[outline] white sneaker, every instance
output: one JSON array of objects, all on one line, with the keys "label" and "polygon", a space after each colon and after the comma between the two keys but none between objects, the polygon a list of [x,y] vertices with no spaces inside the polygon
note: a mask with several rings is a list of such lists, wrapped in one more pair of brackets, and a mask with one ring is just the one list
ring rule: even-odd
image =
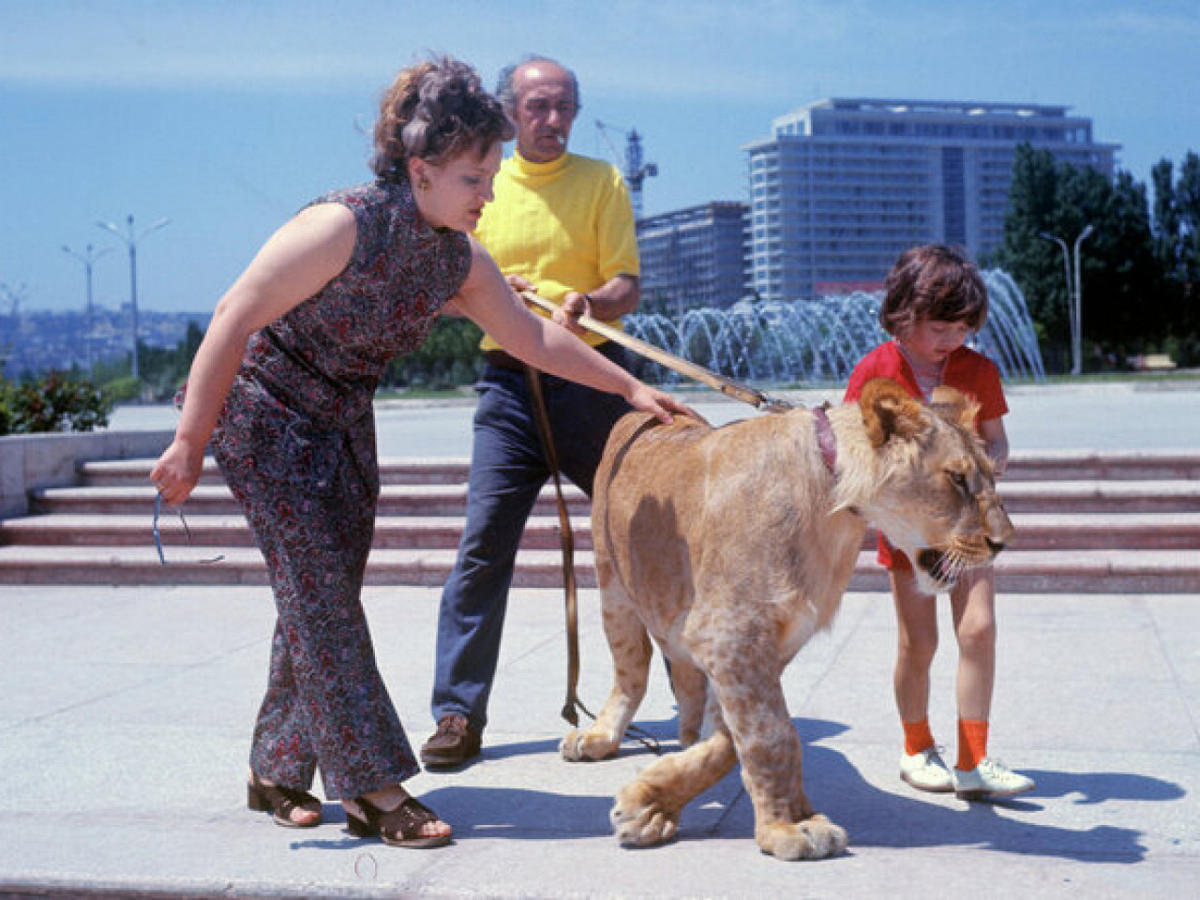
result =
[{"label": "white sneaker", "polygon": [[954,779],[939,753],[939,748],[932,746],[913,755],[902,754],[900,765],[900,774],[902,779],[916,789],[932,792],[948,792],[953,790]]},{"label": "white sneaker", "polygon": [[1009,769],[998,759],[987,757],[980,761],[975,769],[968,771],[954,769],[954,787],[957,798],[967,800],[981,800],[1005,798],[1033,790],[1036,784],[1033,780]]}]

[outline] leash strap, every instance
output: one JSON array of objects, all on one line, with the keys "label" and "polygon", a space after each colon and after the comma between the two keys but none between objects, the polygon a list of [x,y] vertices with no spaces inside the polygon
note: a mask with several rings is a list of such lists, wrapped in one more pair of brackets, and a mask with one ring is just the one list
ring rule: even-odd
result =
[{"label": "leash strap", "polygon": [[[566,696],[561,715],[571,726],[578,727],[580,711],[593,720],[597,718],[578,697],[577,690],[580,667],[578,631],[578,606],[577,589],[573,559],[573,533],[562,488],[556,449],[539,371],[525,363],[525,369],[538,431],[548,466],[552,470],[560,528],[563,562],[568,659]],[[626,730],[627,736],[637,741],[657,755],[663,753],[660,744],[654,737],[631,723]]]},{"label": "leash strap", "polygon": [[562,563],[565,593],[565,608],[567,639],[567,681],[566,696],[561,716],[573,726],[579,726],[578,710],[592,718],[596,718],[578,698],[577,693],[580,665],[578,630],[578,598],[573,555],[574,551],[573,534],[562,487],[556,450],[539,371],[525,364],[525,371],[539,435],[548,465],[552,472],[555,489],[563,559]]}]

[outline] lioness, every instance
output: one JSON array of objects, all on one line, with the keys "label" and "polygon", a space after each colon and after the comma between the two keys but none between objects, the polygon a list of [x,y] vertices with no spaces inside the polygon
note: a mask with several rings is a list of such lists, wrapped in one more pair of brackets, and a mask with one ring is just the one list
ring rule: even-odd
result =
[{"label": "lioness", "polygon": [[812,809],[803,790],[800,741],[789,717],[779,678],[785,666],[816,631],[832,624],[870,522],[914,561],[919,583],[929,592],[947,589],[964,569],[988,563],[1010,537],[1012,526],[995,493],[992,468],[973,432],[974,405],[954,389],[939,388],[929,406],[912,399],[896,383],[881,378],[867,384],[859,401],[825,411],[800,409],[716,428],[683,416],[670,426],[657,425],[645,414],[632,413],[620,420],[609,438],[594,486],[593,536],[605,631],[614,659],[615,685],[594,725],[569,732],[560,747],[567,760],[600,759],[614,754],[646,690],[652,635],[670,661],[684,751],[657,760],[618,793],[610,816],[621,844],[651,845],[673,837],[683,805],[727,774],[738,759],[755,812],[757,841],[762,850],[784,859],[827,857],[846,848],[846,832]]}]

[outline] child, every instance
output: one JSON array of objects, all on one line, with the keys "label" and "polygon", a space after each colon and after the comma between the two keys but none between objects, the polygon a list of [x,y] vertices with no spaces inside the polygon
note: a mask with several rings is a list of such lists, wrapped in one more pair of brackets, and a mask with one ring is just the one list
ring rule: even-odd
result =
[{"label": "child", "polygon": [[[898,623],[898,652],[893,685],[906,742],[900,765],[902,779],[917,789],[936,792],[955,791],[960,799],[989,799],[1007,797],[1034,789],[1034,782],[986,755],[988,721],[994,682],[995,657],[994,574],[991,566],[968,571],[949,592],[959,655],[957,675],[958,755],[953,775],[941,758],[928,725],[929,671],[938,641],[935,598],[918,590],[910,560],[891,546],[880,536],[879,561],[888,568]],[[988,358],[962,345],[968,336],[981,327],[987,315],[987,291],[975,266],[956,248],[930,244],[904,251],[887,277],[885,299],[878,315],[882,327],[895,338],[871,351],[851,372],[845,400],[857,400],[865,383],[875,377],[888,377],[900,383],[914,396],[928,399],[936,386],[944,383],[972,397],[981,406],[975,423],[998,477],[1007,465],[1008,444],[1001,416],[1008,411],[996,366]]]}]

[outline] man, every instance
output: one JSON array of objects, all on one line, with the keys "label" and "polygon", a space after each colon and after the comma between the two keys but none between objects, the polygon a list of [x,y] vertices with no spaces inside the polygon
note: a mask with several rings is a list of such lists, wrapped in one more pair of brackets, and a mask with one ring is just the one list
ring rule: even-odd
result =
[{"label": "man", "polygon": [[[570,130],[581,105],[575,74],[549,58],[531,57],[502,71],[497,95],[518,127],[514,155],[505,160],[494,183],[495,200],[484,209],[476,234],[517,290],[532,289],[560,306],[552,316],[611,359],[626,366],[624,349],[583,331],[577,320],[584,313],[618,327],[620,317],[636,309],[639,297],[639,264],[631,203],[620,173],[609,163],[566,152]],[[420,750],[423,762],[431,768],[456,766],[479,754],[517,549],[526,521],[542,487],[552,475],[542,447],[524,366],[484,336],[486,365],[478,385],[479,400],[474,419],[467,519],[453,572],[445,585],[440,606],[432,710],[438,729]],[[590,496],[594,477],[610,428],[630,408],[623,399],[543,374],[543,391],[560,470]]]}]

